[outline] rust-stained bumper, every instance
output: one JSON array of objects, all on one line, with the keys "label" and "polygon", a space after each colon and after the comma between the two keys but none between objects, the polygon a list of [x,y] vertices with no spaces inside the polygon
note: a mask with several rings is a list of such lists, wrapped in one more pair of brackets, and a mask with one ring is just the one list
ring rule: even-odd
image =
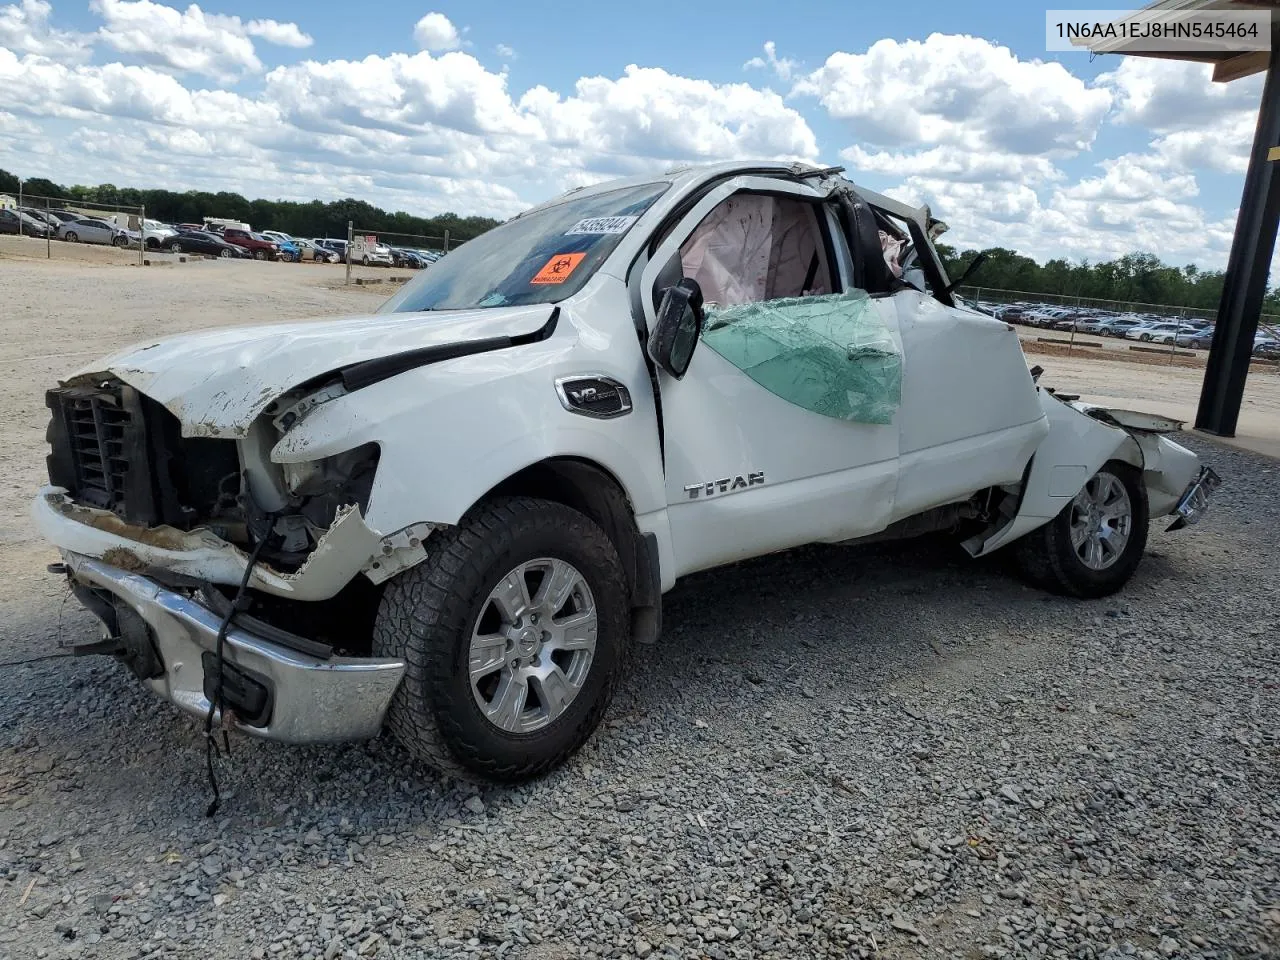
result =
[{"label": "rust-stained bumper", "polygon": [[[249,559],[244,551],[204,528],[187,532],[168,527],[142,528],[125,523],[111,512],[72,502],[61,487],[42,487],[32,504],[31,515],[40,533],[61,550],[100,559],[120,569],[141,572],[154,568],[214,583],[238,586]],[[301,601],[325,600],[334,596],[376,557],[383,556],[382,536],[365,525],[358,506],[340,509],[334,522],[304,564],[296,572],[282,573],[262,563],[254,567],[249,585],[264,592]]]}]

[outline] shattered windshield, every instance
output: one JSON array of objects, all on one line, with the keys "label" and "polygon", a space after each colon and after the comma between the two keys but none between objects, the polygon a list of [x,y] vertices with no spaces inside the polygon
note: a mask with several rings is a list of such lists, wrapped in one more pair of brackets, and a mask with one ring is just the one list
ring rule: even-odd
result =
[{"label": "shattered windshield", "polygon": [[568,200],[507,222],[458,247],[422,273],[380,309],[381,313],[463,309],[559,302],[579,291],[639,218],[668,187],[667,183],[651,183]]}]

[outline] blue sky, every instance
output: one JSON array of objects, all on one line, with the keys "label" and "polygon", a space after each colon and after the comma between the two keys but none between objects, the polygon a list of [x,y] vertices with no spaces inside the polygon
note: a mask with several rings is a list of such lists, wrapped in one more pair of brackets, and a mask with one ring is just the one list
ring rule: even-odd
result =
[{"label": "blue sky", "polygon": [[0,0],[0,167],[57,180],[209,189],[302,199],[355,195],[398,210],[507,215],[570,186],[692,161],[764,155],[845,164],[859,183],[933,206],[953,227],[952,243],[1011,246],[1037,257],[1100,258],[1142,248],[1173,262],[1220,267],[1225,259],[1260,87],[1257,77],[1224,88],[1199,65],[1045,52],[1044,8],[1009,2],[968,5],[907,1],[855,5],[793,0],[784,6],[727,2],[567,5],[551,17],[547,5],[520,3],[255,3],[213,0],[194,5],[145,0]]}]

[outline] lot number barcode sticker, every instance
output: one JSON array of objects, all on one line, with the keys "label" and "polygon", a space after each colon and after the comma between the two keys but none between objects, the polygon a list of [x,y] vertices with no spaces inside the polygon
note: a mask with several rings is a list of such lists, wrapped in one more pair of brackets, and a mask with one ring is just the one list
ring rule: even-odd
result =
[{"label": "lot number barcode sticker", "polygon": [[639,218],[635,216],[614,216],[610,217],[587,218],[580,220],[567,231],[565,236],[580,235],[596,235],[619,234],[626,232]]}]

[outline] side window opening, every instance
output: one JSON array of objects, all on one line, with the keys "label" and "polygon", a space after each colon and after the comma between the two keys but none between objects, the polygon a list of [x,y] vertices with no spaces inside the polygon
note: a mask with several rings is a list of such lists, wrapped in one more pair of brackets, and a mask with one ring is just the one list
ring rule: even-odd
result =
[{"label": "side window opening", "polygon": [[697,281],[709,306],[725,307],[777,299],[830,294],[839,290],[838,278],[832,268],[829,239],[819,218],[820,209],[812,203],[787,197],[745,193],[731,196],[712,210],[681,246],[680,259],[683,275]]},{"label": "side window opening", "polygon": [[708,312],[702,334],[704,345],[782,401],[826,417],[875,424],[891,424],[901,396],[901,348],[865,289],[842,290],[823,205],[779,195],[736,193],[713,209],[680,247],[679,269],[701,287]]}]

